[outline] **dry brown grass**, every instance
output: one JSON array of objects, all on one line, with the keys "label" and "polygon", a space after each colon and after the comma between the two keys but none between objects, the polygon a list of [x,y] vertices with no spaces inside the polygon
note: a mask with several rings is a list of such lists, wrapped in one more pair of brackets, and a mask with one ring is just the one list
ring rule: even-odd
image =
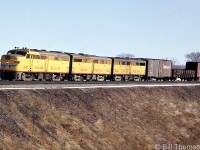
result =
[{"label": "dry brown grass", "polygon": [[114,150],[153,149],[156,143],[172,143],[188,145],[200,144],[200,87],[163,87],[141,88],[94,89],[40,90],[26,90],[0,91],[0,149],[9,150],[26,149],[57,150],[93,150],[97,149],[108,150]]}]

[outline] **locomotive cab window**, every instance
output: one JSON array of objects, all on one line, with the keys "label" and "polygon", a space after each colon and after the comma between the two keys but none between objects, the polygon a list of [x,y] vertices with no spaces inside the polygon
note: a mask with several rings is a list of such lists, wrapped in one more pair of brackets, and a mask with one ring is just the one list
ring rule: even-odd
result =
[{"label": "locomotive cab window", "polygon": [[25,51],[19,51],[15,50],[11,50],[7,52],[8,55],[13,54],[19,55],[26,56],[27,52]]},{"label": "locomotive cab window", "polygon": [[16,50],[10,50],[12,51],[8,51],[7,54],[8,55],[12,54],[16,54]]},{"label": "locomotive cab window", "polygon": [[26,56],[27,52],[23,51],[17,51],[16,54],[19,55]]}]

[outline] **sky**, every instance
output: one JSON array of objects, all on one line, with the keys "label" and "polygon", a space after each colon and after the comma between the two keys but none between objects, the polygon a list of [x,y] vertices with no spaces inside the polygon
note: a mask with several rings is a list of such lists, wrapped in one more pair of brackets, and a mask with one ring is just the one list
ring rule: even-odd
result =
[{"label": "sky", "polygon": [[4,54],[9,50],[15,47],[26,47],[32,49],[37,49],[56,50],[65,52],[82,53],[104,56],[109,56],[113,57],[122,53],[129,53],[136,56],[134,57],[174,59],[180,64],[185,64],[185,54],[200,51],[200,0],[0,0],[0,55]]}]

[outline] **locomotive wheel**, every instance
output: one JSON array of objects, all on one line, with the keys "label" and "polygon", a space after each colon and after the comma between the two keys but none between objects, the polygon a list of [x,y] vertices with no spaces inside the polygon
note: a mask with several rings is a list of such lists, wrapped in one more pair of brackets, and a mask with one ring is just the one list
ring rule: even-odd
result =
[{"label": "locomotive wheel", "polygon": [[63,79],[63,77],[59,75],[58,77],[58,75],[54,75],[54,74],[50,76],[50,81],[62,81]]},{"label": "locomotive wheel", "polygon": [[91,75],[87,75],[86,77],[86,81],[92,81],[92,76]]},{"label": "locomotive wheel", "polygon": [[80,75],[74,75],[74,81],[83,81],[83,77]]},{"label": "locomotive wheel", "polygon": [[115,81],[122,81],[122,77],[120,76],[115,76],[114,80],[115,78]]},{"label": "locomotive wheel", "polygon": [[105,81],[105,76],[98,76],[97,79],[97,81]]},{"label": "locomotive wheel", "polygon": [[33,79],[33,78],[32,74],[30,74],[22,73],[21,76],[21,80],[24,81],[32,81]]}]

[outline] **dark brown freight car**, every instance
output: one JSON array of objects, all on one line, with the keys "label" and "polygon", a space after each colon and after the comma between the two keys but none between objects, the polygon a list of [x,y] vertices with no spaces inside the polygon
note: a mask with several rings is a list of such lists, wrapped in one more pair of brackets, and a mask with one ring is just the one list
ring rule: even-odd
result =
[{"label": "dark brown freight car", "polygon": [[195,70],[191,70],[181,69],[173,69],[172,72],[172,76],[173,80],[175,80],[179,78],[179,79],[183,80],[192,81],[190,80],[195,80]]},{"label": "dark brown freight car", "polygon": [[170,80],[172,75],[172,62],[171,60],[157,59],[152,59],[151,59],[146,58],[142,60],[145,60],[147,65],[145,66],[147,66],[146,71],[146,75],[145,79],[148,80]]},{"label": "dark brown freight car", "polygon": [[195,80],[200,80],[200,62],[186,62],[186,70],[195,70]]}]

